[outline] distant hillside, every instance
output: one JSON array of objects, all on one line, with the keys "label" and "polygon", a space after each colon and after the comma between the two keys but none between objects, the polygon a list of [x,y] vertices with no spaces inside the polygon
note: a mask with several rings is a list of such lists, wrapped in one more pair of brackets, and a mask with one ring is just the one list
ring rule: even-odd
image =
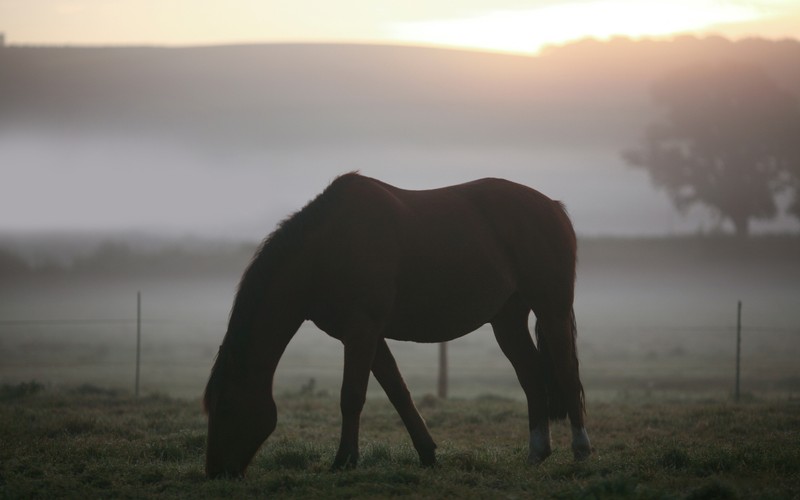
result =
[{"label": "distant hillside", "polygon": [[761,65],[780,85],[800,95],[800,42],[750,40],[733,43],[719,38],[702,39],[684,38],[671,42],[615,40],[608,43],[589,41],[551,49],[539,58],[426,48],[350,45],[268,45],[183,48],[75,48],[7,47],[0,50],[0,132],[35,130],[57,133],[93,132],[185,140],[196,146],[267,149],[304,147],[308,145],[397,142],[423,146],[470,144],[516,147],[534,144],[624,145],[652,113],[647,87],[654,79],[676,67],[705,61],[728,60],[745,61]]}]

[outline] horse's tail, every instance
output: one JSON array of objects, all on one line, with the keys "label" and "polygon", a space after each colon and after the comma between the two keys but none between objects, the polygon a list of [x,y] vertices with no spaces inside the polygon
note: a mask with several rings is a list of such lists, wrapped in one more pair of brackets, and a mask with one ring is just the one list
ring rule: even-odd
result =
[{"label": "horse's tail", "polygon": [[570,310],[569,318],[559,320],[553,320],[549,318],[537,319],[535,330],[536,339],[541,361],[543,366],[543,374],[547,391],[548,399],[549,419],[554,420],[565,419],[570,412],[585,414],[585,399],[584,390],[579,377],[579,366],[576,347],[577,331],[574,310]]}]

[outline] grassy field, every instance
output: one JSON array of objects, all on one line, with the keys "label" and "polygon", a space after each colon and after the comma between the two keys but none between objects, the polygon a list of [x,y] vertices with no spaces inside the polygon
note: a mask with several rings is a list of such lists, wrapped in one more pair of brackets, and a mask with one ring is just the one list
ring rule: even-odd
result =
[{"label": "grassy field", "polygon": [[339,433],[338,401],[335,397],[295,393],[279,397],[279,427],[254,459],[245,480],[204,480],[205,419],[197,402],[152,395],[140,399],[90,386],[54,391],[27,384],[1,387],[0,398],[0,498],[61,497],[179,497],[183,498],[273,496],[299,498],[399,497],[434,498],[797,498],[800,494],[800,401],[749,401],[740,404],[713,402],[594,403],[589,406],[588,426],[597,452],[588,463],[574,464],[571,458],[567,425],[554,426],[555,454],[539,468],[526,465],[527,421],[522,402],[495,397],[443,401],[425,397],[419,405],[439,446],[439,466],[423,470],[396,414],[385,399],[369,398],[362,418],[362,458],[358,470],[329,472]]},{"label": "grassy field", "polygon": [[[362,423],[362,462],[359,470],[329,473],[339,434],[338,394],[342,371],[342,345],[306,323],[290,344],[279,365],[275,381],[279,407],[279,427],[255,459],[245,481],[204,481],[205,420],[198,401],[225,328],[235,285],[248,252],[233,253],[233,257],[186,264],[181,255],[142,257],[110,254],[89,266],[58,270],[29,270],[30,276],[0,281],[0,498],[57,497],[205,497],[282,496],[308,498],[348,497],[583,498],[800,498],[800,258],[800,237],[761,238],[745,241],[701,237],[657,240],[583,240],[576,301],[581,369],[589,408],[588,427],[597,453],[588,464],[572,464],[567,426],[554,427],[555,455],[539,469],[526,466],[527,422],[522,390],[487,326],[449,344],[450,400],[440,401],[425,395],[436,391],[437,346],[391,342],[398,364],[439,445],[439,467],[421,470],[406,431],[373,379]],[[132,399],[135,353],[135,291],[143,290],[141,392],[161,395]],[[743,300],[742,378],[743,404],[729,402],[734,385],[736,301]],[[190,267],[159,279],[143,270],[174,269],[177,261]],[[299,391],[313,379],[314,391]]]}]

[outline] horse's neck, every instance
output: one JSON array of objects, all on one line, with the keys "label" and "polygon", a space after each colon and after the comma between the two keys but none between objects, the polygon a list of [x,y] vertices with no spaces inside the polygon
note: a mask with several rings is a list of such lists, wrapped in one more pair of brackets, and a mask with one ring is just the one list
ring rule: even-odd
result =
[{"label": "horse's neck", "polygon": [[261,253],[246,272],[235,301],[228,330],[231,340],[237,343],[242,357],[250,373],[257,373],[259,377],[266,377],[271,382],[276,367],[286,347],[306,317],[306,303],[309,287],[309,266],[304,264],[304,252],[300,248],[296,252],[268,253]]},{"label": "horse's neck", "polygon": [[[271,382],[276,366],[286,347],[297,331],[304,320],[303,288],[299,280],[284,279],[279,275],[264,283],[257,283],[262,288],[254,287],[239,292],[229,327],[229,334],[237,345],[248,372],[261,379],[266,378]],[[242,293],[249,294],[242,297]]]},{"label": "horse's neck", "polygon": [[254,324],[251,334],[252,341],[250,347],[253,351],[267,353],[277,361],[288,343],[295,334],[303,321],[303,317],[296,311],[287,306],[284,310],[279,307],[284,304],[279,304],[274,307],[267,307],[263,313],[264,318]]}]

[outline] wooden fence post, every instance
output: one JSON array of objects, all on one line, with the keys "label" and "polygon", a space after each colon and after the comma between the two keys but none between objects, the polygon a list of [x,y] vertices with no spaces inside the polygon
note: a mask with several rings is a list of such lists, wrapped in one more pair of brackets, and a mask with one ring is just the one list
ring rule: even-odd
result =
[{"label": "wooden fence post", "polygon": [[138,398],[139,394],[140,365],[140,357],[141,335],[141,292],[137,292],[137,311],[136,344],[136,359],[135,382],[135,397]]},{"label": "wooden fence post", "polygon": [[439,363],[438,386],[438,397],[446,400],[448,391],[448,378],[447,355],[447,343],[442,341],[439,345]]},{"label": "wooden fence post", "polygon": [[740,299],[737,304],[737,327],[736,350],[736,366],[735,389],[735,401],[739,403],[740,397],[740,370],[741,348],[741,325],[742,303]]}]

